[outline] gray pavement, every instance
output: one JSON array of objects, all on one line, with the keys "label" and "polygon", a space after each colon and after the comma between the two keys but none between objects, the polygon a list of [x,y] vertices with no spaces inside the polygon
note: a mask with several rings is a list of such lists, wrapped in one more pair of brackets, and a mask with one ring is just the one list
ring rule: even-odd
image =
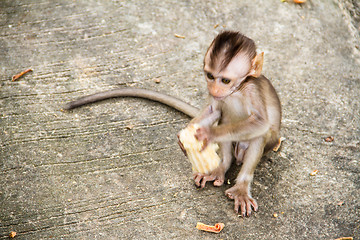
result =
[{"label": "gray pavement", "polygon": [[[360,129],[360,117],[359,5],[358,1],[309,0],[303,5],[278,0],[208,1],[23,1],[1,0],[0,8],[0,239],[7,239],[11,231],[17,232],[16,239],[285,239],[334,239],[342,237],[360,238]],[[225,29],[240,31],[255,40],[259,51],[265,51],[264,73],[273,83],[280,96],[283,109],[282,136],[286,138],[280,151],[264,157],[256,170],[252,191],[260,206],[258,213],[249,218],[240,218],[233,212],[233,202],[226,198],[223,192],[231,186],[239,168],[234,166],[227,176],[230,183],[218,188],[209,185],[203,190],[196,189],[191,178],[191,167],[176,144],[176,133],[188,123],[188,117],[160,104],[138,99],[114,99],[67,112],[60,111],[62,104],[84,95],[121,86],[139,87],[157,90],[183,99],[200,108],[206,99],[206,88],[202,70],[202,62],[205,51],[216,34]],[[194,227],[198,221],[210,224],[225,222],[225,229],[218,235],[199,231]],[[13,83],[10,77],[28,68],[34,69]],[[323,140],[328,136],[334,136],[332,143]],[[314,177],[309,175],[315,170],[319,171]]]}]

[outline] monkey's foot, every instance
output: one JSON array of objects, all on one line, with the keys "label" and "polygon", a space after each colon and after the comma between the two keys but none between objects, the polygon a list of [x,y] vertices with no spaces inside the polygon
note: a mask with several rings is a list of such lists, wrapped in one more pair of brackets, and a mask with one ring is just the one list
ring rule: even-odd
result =
[{"label": "monkey's foot", "polygon": [[235,201],[234,208],[235,212],[239,214],[239,207],[241,211],[241,216],[245,217],[246,216],[250,217],[253,208],[255,212],[258,210],[258,205],[256,201],[250,195],[248,188],[249,187],[244,184],[235,184],[234,186],[229,189],[225,191],[226,196]]},{"label": "monkey's foot", "polygon": [[222,186],[224,182],[225,178],[225,173],[224,169],[221,165],[209,174],[195,173],[194,176],[195,185],[198,187],[203,188],[205,187],[206,182],[210,181],[214,181],[213,185],[216,186]]}]

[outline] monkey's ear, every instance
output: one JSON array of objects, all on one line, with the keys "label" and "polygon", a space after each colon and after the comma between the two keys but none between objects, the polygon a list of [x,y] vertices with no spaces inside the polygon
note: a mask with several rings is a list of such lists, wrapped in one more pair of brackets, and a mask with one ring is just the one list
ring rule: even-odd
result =
[{"label": "monkey's ear", "polygon": [[261,52],[261,53],[256,55],[252,61],[251,65],[251,69],[249,75],[257,78],[258,77],[261,75],[263,65],[264,53],[265,52]]}]

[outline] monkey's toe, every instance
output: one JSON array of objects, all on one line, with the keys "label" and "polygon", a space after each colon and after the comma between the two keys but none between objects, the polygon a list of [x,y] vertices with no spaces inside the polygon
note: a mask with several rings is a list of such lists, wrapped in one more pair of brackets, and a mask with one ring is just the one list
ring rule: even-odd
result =
[{"label": "monkey's toe", "polygon": [[217,186],[222,186],[224,183],[224,176],[220,176],[211,174],[210,175],[198,173],[194,174],[194,181],[196,186],[202,188],[204,188],[206,184],[206,182],[209,182],[214,181],[213,185],[219,187]]},{"label": "monkey's toe", "polygon": [[204,176],[203,174],[197,173],[195,174],[194,175],[194,182],[197,187],[201,187],[201,182]]},{"label": "monkey's toe", "polygon": [[218,187],[223,185],[224,183],[224,179],[216,179],[214,182],[214,186],[217,186]]}]

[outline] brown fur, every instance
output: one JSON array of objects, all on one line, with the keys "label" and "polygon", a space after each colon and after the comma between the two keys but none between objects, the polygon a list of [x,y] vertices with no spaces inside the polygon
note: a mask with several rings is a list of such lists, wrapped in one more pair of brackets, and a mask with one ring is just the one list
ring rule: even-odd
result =
[{"label": "brown fur", "polygon": [[211,62],[208,64],[213,68],[215,64],[219,64],[215,61],[220,58],[218,57],[225,52],[225,57],[224,55],[223,60],[219,65],[222,67],[219,69],[223,70],[237,54],[241,52],[246,54],[250,60],[254,58],[256,54],[256,46],[253,40],[249,38],[238,32],[224,31],[217,36],[213,41],[211,45],[212,49],[210,55]]}]

